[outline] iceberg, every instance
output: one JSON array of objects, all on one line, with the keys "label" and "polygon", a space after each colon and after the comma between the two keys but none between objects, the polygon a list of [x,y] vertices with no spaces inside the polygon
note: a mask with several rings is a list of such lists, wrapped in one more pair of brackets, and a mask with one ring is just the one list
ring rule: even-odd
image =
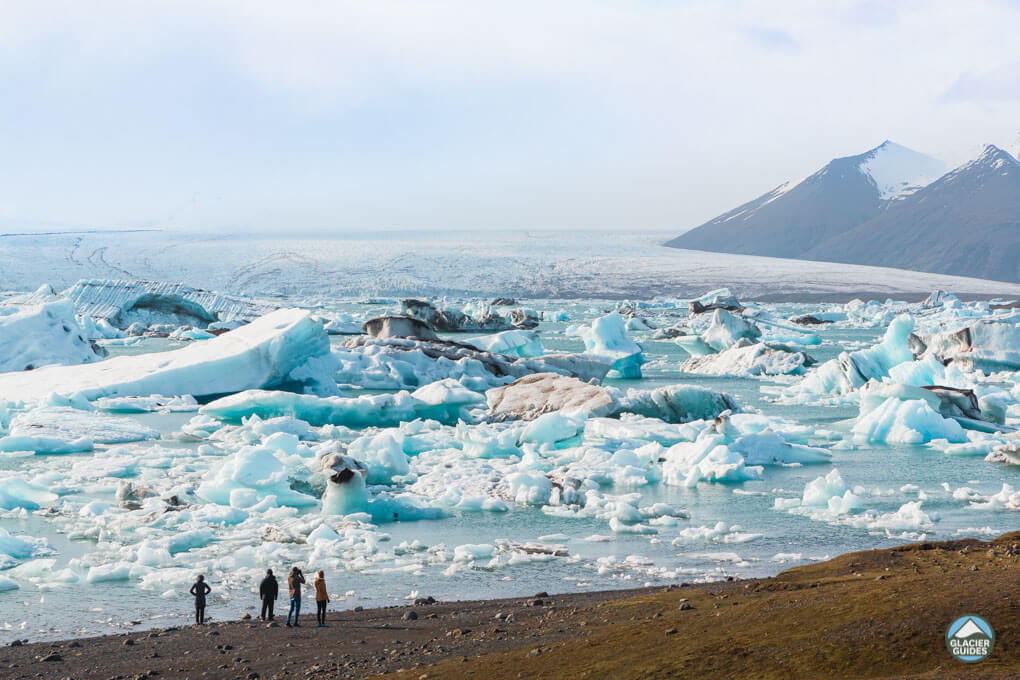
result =
[{"label": "iceberg", "polygon": [[232,506],[235,498],[247,497],[252,491],[259,501],[272,496],[279,505],[302,507],[316,505],[319,501],[311,496],[291,489],[287,469],[274,450],[267,446],[244,446],[230,456],[207,475],[196,491],[198,496],[208,501],[222,505]]},{"label": "iceberg", "polygon": [[722,435],[700,435],[698,440],[692,443],[679,443],[666,450],[662,466],[664,482],[671,485],[693,487],[699,482],[739,483],[761,478],[762,466],[748,466],[743,456],[738,452],[725,445]]},{"label": "iceberg", "polygon": [[611,371],[622,378],[641,378],[640,367],[645,361],[641,346],[627,337],[624,318],[616,311],[593,321],[590,328],[583,330],[582,337],[586,347],[585,354],[611,362]]},{"label": "iceberg", "polygon": [[651,390],[628,389],[626,393],[614,388],[606,388],[555,374],[536,374],[519,379],[509,385],[491,389],[486,393],[490,420],[498,422],[509,420],[532,420],[546,413],[561,411],[584,414],[588,417],[620,416],[626,412],[671,423],[684,423],[696,420],[717,418],[722,412],[739,410],[736,402],[729,395],[696,385],[669,385]]},{"label": "iceberg", "polygon": [[544,353],[544,349],[536,334],[532,332],[523,330],[512,330],[468,339],[465,343],[489,352],[502,354],[519,358],[528,358],[540,356]]},{"label": "iceberg", "polygon": [[837,358],[825,362],[786,392],[788,396],[808,394],[819,395],[845,395],[855,391],[869,380],[888,377],[893,367],[915,360],[910,344],[915,321],[909,315],[901,314],[892,320],[883,337],[882,341],[870,348],[851,352],[841,352]]},{"label": "iceberg", "polygon": [[992,432],[1002,429],[1011,429],[1003,425],[1004,415],[1000,405],[993,404],[990,398],[980,400],[972,390],[951,388],[935,385],[916,386],[907,384],[881,383],[871,380],[860,389],[861,398],[859,419],[866,417],[877,409],[883,407],[888,399],[925,402],[929,409],[946,419],[951,419],[967,429]]},{"label": "iceberg", "polygon": [[67,407],[58,406],[37,408],[19,414],[12,419],[10,426],[10,435],[31,438],[45,437],[72,440],[84,438],[95,444],[118,444],[160,438],[160,433],[153,428],[145,426],[133,419],[113,416]]},{"label": "iceberg", "polygon": [[351,427],[379,426],[385,427],[420,418],[427,418],[453,424],[462,419],[470,421],[469,408],[484,403],[484,397],[449,379],[424,386],[413,393],[402,391],[395,394],[377,394],[354,397],[320,397],[283,391],[247,390],[215,400],[200,408],[201,414],[236,423],[254,415],[264,419],[288,416],[304,421],[313,426],[336,425]]},{"label": "iceberg", "polygon": [[419,319],[408,316],[390,316],[378,317],[370,319],[363,324],[363,331],[375,338],[410,338],[422,340],[439,340],[434,330],[429,324]]},{"label": "iceberg", "polygon": [[944,364],[951,362],[959,365],[963,371],[979,371],[986,374],[1001,371],[1013,371],[1020,370],[1020,326],[1011,321],[980,321],[957,331],[913,338],[915,347],[921,357],[933,356]]},{"label": "iceberg", "polygon": [[0,527],[0,569],[10,568],[22,560],[55,552],[47,540],[28,536],[16,536]]},{"label": "iceberg", "polygon": [[846,516],[862,512],[864,508],[862,501],[846,484],[838,470],[834,468],[830,472],[807,483],[800,499],[777,498],[774,505],[776,509],[785,510],[795,514],[805,515],[820,521],[839,521]]},{"label": "iceberg", "polygon": [[106,354],[105,350],[91,342],[88,334],[75,319],[73,306],[69,300],[59,299],[36,305],[27,305],[20,307],[0,307],[0,347],[4,348],[0,356],[0,372],[27,371],[50,365],[72,365],[100,361]]},{"label": "iceberg", "polygon": [[[768,428],[759,431],[760,424],[744,416],[732,416],[724,411],[707,428],[701,431],[693,442],[680,442],[668,448],[663,454],[663,478],[669,484],[680,486],[695,486],[699,481],[718,482],[739,482],[760,479],[764,466],[771,465],[829,463],[832,455],[828,450],[790,442],[778,433]],[[741,419],[740,425],[733,423],[735,419]]]},{"label": "iceberg", "polygon": [[237,297],[233,297],[193,288],[182,284],[147,281],[94,279],[80,281],[62,294],[72,301],[77,314],[97,320],[105,320],[122,330],[135,322],[147,327],[154,324],[189,325],[203,328],[214,321],[249,321],[273,311],[276,307]]},{"label": "iceberg", "polygon": [[756,342],[762,335],[761,331],[755,323],[723,309],[716,309],[713,313],[712,319],[708,329],[701,334],[701,340],[713,350],[717,352],[722,351],[734,346],[741,340],[746,340],[751,343]]},{"label": "iceberg", "polygon": [[774,348],[764,343],[747,344],[742,340],[717,354],[706,354],[692,357],[681,363],[680,370],[689,373],[713,375],[752,376],[769,375],[800,375],[814,362],[805,352]]},{"label": "iceberg", "polygon": [[471,388],[479,391],[511,382],[515,379],[533,373],[551,372],[591,380],[601,380],[609,371],[611,361],[583,354],[545,354],[539,357],[519,358],[482,350],[467,344],[438,340],[419,340],[411,338],[390,338],[358,337],[347,340],[342,346],[334,348],[333,357],[341,364],[335,380],[343,385],[352,385],[373,389],[409,389],[446,378],[452,378]]},{"label": "iceberg", "polygon": [[509,330],[511,326],[507,320],[492,309],[491,305],[481,302],[474,305],[470,305],[461,310],[455,310],[436,306],[426,300],[406,299],[401,302],[401,314],[420,320],[435,330],[449,332],[465,332],[486,330],[497,331]]},{"label": "iceberg", "polygon": [[357,512],[363,512],[367,508],[368,494],[366,489],[367,469],[362,463],[348,456],[337,454],[329,454],[320,460],[321,469],[327,476],[327,485],[322,500],[322,513],[329,515],[345,515]]},{"label": "iceberg", "polygon": [[281,309],[261,317],[247,325],[212,339],[167,352],[115,357],[101,362],[76,366],[52,366],[29,372],[0,374],[0,400],[19,401],[37,401],[54,392],[62,394],[80,394],[90,400],[107,397],[146,396],[154,394],[189,394],[197,397],[236,392],[247,389],[283,386],[291,386],[316,393],[334,394],[338,391],[331,375],[335,366],[329,353],[329,340],[321,325],[314,322],[307,311],[295,309]]},{"label": "iceberg", "polygon": [[533,420],[544,414],[560,410],[581,411],[595,417],[607,415],[615,409],[616,401],[605,388],[573,378],[551,373],[539,373],[521,378],[508,385],[491,389],[486,394],[490,419],[495,421],[514,420]]},{"label": "iceberg", "polygon": [[689,310],[691,314],[700,314],[709,311],[719,310],[734,311],[741,311],[743,306],[734,294],[727,288],[719,288],[721,289],[712,290],[698,298],[692,299],[688,302]]},{"label": "iceberg", "polygon": [[29,482],[21,478],[14,477],[0,480],[0,509],[7,510],[21,509],[28,510],[34,510],[57,501],[58,496],[41,486]]},{"label": "iceberg", "polygon": [[67,454],[91,451],[94,447],[92,440],[86,437],[71,439],[56,437],[16,435],[0,436],[0,453],[31,452],[38,454]]},{"label": "iceberg", "polygon": [[852,432],[857,440],[873,443],[897,443],[914,445],[927,443],[935,439],[944,439],[951,443],[962,443],[968,440],[966,432],[955,420],[945,418],[925,400],[916,399],[904,400],[891,396],[884,400],[881,404],[866,411],[862,405],[862,412],[852,428]]},{"label": "iceberg", "polygon": [[709,420],[714,419],[727,411],[734,412],[739,410],[738,404],[730,395],[697,385],[678,384],[665,386],[651,390],[629,389],[625,395],[618,399],[619,405],[615,411],[635,414],[671,423],[685,423],[698,420]]}]

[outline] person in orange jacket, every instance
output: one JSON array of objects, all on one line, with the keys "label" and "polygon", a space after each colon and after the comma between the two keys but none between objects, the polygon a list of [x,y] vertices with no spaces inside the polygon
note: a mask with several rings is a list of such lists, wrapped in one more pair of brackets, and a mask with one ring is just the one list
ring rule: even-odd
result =
[{"label": "person in orange jacket", "polygon": [[326,627],[326,607],[329,599],[324,577],[324,571],[320,570],[317,574],[314,584],[316,596],[317,614],[318,627]]}]

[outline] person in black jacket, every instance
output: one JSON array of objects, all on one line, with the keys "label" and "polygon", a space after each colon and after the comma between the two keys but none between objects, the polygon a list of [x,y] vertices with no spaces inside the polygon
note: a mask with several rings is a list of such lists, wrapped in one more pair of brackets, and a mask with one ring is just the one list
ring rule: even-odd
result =
[{"label": "person in black jacket", "polygon": [[279,588],[277,580],[273,574],[272,569],[268,569],[265,578],[260,582],[259,593],[262,604],[261,611],[261,618],[263,621],[267,620],[267,611],[268,613],[268,620],[273,620],[274,616],[274,603],[278,596]]},{"label": "person in black jacket", "polygon": [[196,624],[204,624],[204,615],[206,604],[206,595],[211,592],[211,588],[204,580],[204,575],[199,575],[189,592],[195,597],[195,619]]}]

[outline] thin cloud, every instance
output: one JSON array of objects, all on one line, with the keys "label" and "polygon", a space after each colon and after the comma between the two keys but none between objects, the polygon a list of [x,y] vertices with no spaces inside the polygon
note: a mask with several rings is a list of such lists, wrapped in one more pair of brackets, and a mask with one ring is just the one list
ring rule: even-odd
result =
[{"label": "thin cloud", "polygon": [[765,27],[747,27],[743,32],[752,43],[766,50],[793,53],[800,52],[800,44],[787,32],[779,28]]},{"label": "thin cloud", "polygon": [[1001,65],[993,69],[977,73],[969,72],[961,75],[946,91],[942,99],[949,101],[991,102],[999,101],[1020,102],[1020,61],[1014,63]]}]

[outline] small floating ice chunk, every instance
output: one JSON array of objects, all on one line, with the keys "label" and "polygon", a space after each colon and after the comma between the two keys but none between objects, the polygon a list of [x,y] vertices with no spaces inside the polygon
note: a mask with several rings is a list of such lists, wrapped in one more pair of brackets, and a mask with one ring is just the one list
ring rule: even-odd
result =
[{"label": "small floating ice chunk", "polygon": [[868,524],[869,529],[882,529],[896,531],[929,531],[934,528],[934,522],[936,518],[921,510],[922,501],[913,501],[904,504],[894,512],[880,515]]},{"label": "small floating ice chunk", "polygon": [[453,560],[456,562],[471,562],[475,560],[491,558],[495,551],[495,546],[491,544],[465,544],[455,546]]},{"label": "small floating ice chunk", "polygon": [[548,503],[552,490],[552,482],[545,474],[538,472],[518,472],[510,475],[507,478],[511,495],[516,502],[531,505],[543,505]]},{"label": "small floating ice chunk", "polygon": [[5,529],[0,528],[0,569],[9,568],[21,560],[36,557],[54,552],[53,546],[45,539],[28,536],[14,535]]},{"label": "small floating ice chunk", "polygon": [[806,484],[801,501],[802,506],[808,508],[820,508],[827,509],[833,515],[847,514],[861,510],[863,506],[859,497],[850,490],[837,469],[833,469],[826,476],[817,478]]},{"label": "small floating ice chunk", "polygon": [[132,573],[132,568],[131,564],[124,562],[113,563],[94,566],[89,568],[86,577],[86,582],[91,584],[107,582],[123,581],[130,580]]}]

